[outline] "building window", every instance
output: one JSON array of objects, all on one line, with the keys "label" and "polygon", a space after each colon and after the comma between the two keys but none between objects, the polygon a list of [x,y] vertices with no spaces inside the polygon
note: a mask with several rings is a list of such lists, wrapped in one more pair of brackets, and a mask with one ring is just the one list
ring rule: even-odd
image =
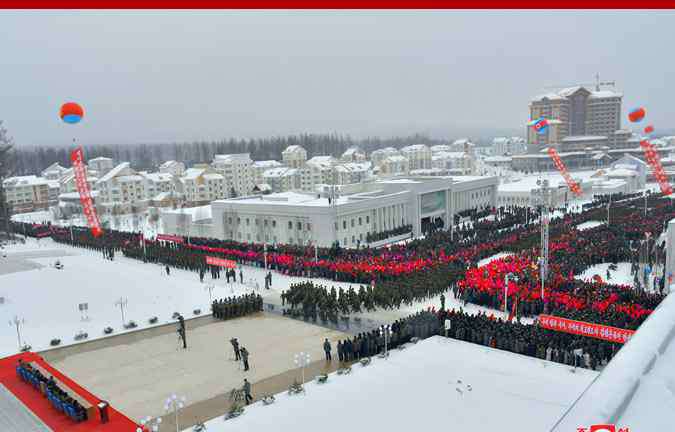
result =
[{"label": "building window", "polygon": [[366,224],[369,224],[370,222],[369,216],[366,216]]},{"label": "building window", "polygon": [[346,245],[348,244],[348,239],[346,236],[344,239],[343,245],[347,246]]},{"label": "building window", "polygon": [[360,217],[358,218],[359,226],[362,226],[362,218]]},{"label": "building window", "polygon": [[311,223],[307,223],[307,231],[311,231],[312,227],[311,229]]},{"label": "building window", "polygon": [[246,218],[246,225],[249,226],[250,225],[250,221],[249,218]]},{"label": "building window", "polygon": [[272,220],[272,227],[275,228],[276,226],[276,220]]},{"label": "building window", "polygon": [[355,227],[355,220],[353,219],[351,219],[351,226],[352,228]]},{"label": "building window", "polygon": [[296,222],[297,230],[302,230],[302,224],[301,222],[297,222],[297,224]]},{"label": "building window", "polygon": [[335,229],[335,231],[338,231],[338,223],[336,222],[334,223]]},{"label": "building window", "polygon": [[356,236],[352,235],[352,239],[350,240],[352,240],[352,244],[356,243],[355,242],[355,237]]},{"label": "building window", "polygon": [[266,218],[264,221],[264,226],[267,227],[268,225],[268,221]]},{"label": "building window", "polygon": [[288,224],[288,229],[291,230],[293,229],[293,225],[291,221],[289,221]]},{"label": "building window", "polygon": [[344,221],[343,222],[343,229],[346,230],[347,228],[347,224],[346,220]]}]

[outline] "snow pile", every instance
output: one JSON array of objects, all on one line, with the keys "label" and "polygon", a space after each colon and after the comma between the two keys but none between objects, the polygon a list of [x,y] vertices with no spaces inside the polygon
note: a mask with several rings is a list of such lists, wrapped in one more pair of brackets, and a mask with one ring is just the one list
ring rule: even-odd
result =
[{"label": "snow pile", "polygon": [[576,230],[582,231],[600,226],[604,224],[605,224],[605,222],[599,221],[587,221],[576,226]]},{"label": "snow pile", "polygon": [[573,406],[557,424],[553,431],[558,432],[574,431],[578,427],[611,422],[620,427],[626,427],[636,431],[672,431],[675,420],[675,370],[673,366],[675,359],[675,296],[669,295],[650,316]]},{"label": "snow pile", "polygon": [[[306,432],[344,432],[346,424],[359,431],[377,430],[388,431],[416,431],[441,429],[473,432],[512,431],[538,432],[547,431],[598,373],[581,369],[573,373],[566,366],[437,336],[423,341],[402,351],[394,350],[388,360],[374,359],[370,366],[353,365],[351,374],[340,376],[333,373],[325,384],[306,384],[306,395],[289,396],[286,391],[275,396],[276,402],[266,407],[260,401],[248,407],[242,416],[225,422],[221,416],[206,423],[208,432],[243,432],[268,430]],[[256,399],[262,398],[262,394],[255,394],[255,384],[252,390]]]},{"label": "snow pile", "polygon": [[484,266],[490,263],[491,262],[505,257],[514,255],[513,253],[509,252],[500,252],[481,260],[477,263],[477,266],[480,267]]}]

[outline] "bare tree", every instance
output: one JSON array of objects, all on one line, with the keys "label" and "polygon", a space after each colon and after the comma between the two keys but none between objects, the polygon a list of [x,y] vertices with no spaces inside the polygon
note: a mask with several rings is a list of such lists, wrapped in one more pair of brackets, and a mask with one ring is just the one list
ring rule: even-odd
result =
[{"label": "bare tree", "polygon": [[6,195],[4,189],[4,180],[12,175],[14,170],[14,162],[13,141],[2,124],[2,120],[0,120],[0,221],[8,237],[10,236],[10,209],[6,199]]}]

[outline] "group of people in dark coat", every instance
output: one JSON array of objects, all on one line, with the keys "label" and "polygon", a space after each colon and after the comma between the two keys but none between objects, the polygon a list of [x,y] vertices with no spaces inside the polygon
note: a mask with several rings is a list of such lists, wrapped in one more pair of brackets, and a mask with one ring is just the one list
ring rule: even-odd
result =
[{"label": "group of people in dark coat", "polygon": [[215,300],[213,301],[211,306],[212,310],[212,316],[217,319],[226,320],[239,317],[258,312],[263,311],[263,298],[258,294],[245,294],[237,297],[229,297],[225,299]]}]

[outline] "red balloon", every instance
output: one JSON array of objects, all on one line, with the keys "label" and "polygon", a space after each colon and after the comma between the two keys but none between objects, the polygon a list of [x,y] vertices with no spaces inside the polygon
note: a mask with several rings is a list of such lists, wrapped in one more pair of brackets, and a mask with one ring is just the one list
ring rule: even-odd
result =
[{"label": "red balloon", "polygon": [[644,133],[649,134],[653,132],[654,130],[654,129],[653,125],[649,125],[644,128]]},{"label": "red balloon", "polygon": [[628,117],[631,122],[636,123],[634,122],[639,122],[645,117],[646,113],[645,109],[641,107],[639,107],[629,112]]}]

